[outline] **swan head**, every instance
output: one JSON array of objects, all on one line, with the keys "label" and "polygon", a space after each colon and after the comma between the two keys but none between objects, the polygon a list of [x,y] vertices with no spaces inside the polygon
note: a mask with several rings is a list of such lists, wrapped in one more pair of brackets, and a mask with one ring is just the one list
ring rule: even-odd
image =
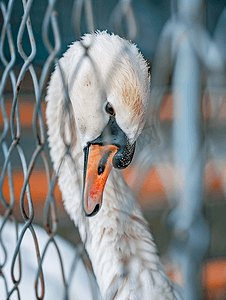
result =
[{"label": "swan head", "polygon": [[67,75],[69,95],[72,105],[74,111],[75,119],[84,153],[84,166],[83,207],[86,216],[94,216],[100,209],[102,204],[103,192],[105,184],[112,167],[122,169],[128,166],[132,159],[134,153],[136,140],[143,128],[145,120],[145,112],[148,104],[150,79],[147,64],[135,45],[116,35],[111,35],[106,32],[99,32],[85,35],[80,42],[75,42],[64,55],[63,59],[67,62]]}]

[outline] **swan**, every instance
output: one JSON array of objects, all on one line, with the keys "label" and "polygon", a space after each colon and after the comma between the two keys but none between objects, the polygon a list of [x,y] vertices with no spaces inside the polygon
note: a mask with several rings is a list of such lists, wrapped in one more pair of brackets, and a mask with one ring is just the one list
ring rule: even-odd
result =
[{"label": "swan", "polygon": [[[134,153],[136,141],[143,128],[148,104],[150,79],[147,64],[136,45],[116,35],[98,31],[94,33],[84,35],[81,40],[73,43],[60,59],[52,75],[47,89],[46,100],[47,104],[46,113],[50,154],[56,171],[67,149],[67,143],[72,142],[71,129],[68,120],[65,116],[63,126],[66,137],[62,138],[62,114],[65,98],[61,74],[63,74],[65,83],[68,88],[68,95],[72,105],[71,110],[75,120],[74,128],[76,135],[76,140],[71,150],[71,155],[74,161],[79,157],[83,156],[84,162],[84,169],[77,168],[77,172],[73,172],[71,159],[67,155],[61,166],[58,176],[58,182],[61,190],[65,208],[79,230],[80,235],[89,256],[103,299],[108,300],[181,299],[180,295],[167,276],[158,256],[156,246],[138,204],[123,177],[121,170],[129,165]],[[81,182],[83,187],[81,192],[80,186]]]}]

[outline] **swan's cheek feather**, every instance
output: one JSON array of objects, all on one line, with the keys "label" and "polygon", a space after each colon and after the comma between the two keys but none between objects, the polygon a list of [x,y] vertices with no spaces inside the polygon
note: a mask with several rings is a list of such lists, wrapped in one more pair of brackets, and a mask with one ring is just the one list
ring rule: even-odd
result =
[{"label": "swan's cheek feather", "polygon": [[81,139],[82,147],[86,146],[88,142],[98,137],[108,122],[108,118],[106,114],[103,110],[104,99],[102,100],[100,91],[96,88],[98,85],[93,74],[93,79],[92,79],[84,73],[85,71],[81,70],[80,74],[82,79],[77,79],[74,84],[69,91],[69,95],[71,100],[75,116],[76,116],[76,123]]},{"label": "swan's cheek feather", "polygon": [[[115,115],[117,123],[123,132],[125,133],[129,140],[132,145],[137,139],[143,128],[145,119],[144,114],[145,116],[145,109],[141,102],[137,103],[137,106],[141,106],[139,107],[141,108],[135,107],[128,102],[128,103],[123,100],[122,95],[118,94],[115,93],[108,97],[109,101],[113,104],[116,114]],[[133,102],[133,99],[131,99],[131,102]]]}]

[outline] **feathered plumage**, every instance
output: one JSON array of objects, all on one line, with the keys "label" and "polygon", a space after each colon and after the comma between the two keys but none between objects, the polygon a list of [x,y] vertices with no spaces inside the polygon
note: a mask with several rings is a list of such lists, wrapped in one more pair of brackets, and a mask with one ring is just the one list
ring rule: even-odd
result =
[{"label": "feathered plumage", "polygon": [[[72,173],[70,158],[63,163],[59,176],[59,183],[66,209],[75,224],[79,229],[82,240],[85,244],[88,253],[104,300],[173,299],[181,299],[167,276],[159,259],[153,239],[146,222],[136,201],[124,179],[120,170],[112,168],[103,193],[103,201],[99,202],[102,206],[98,213],[94,216],[89,218],[85,216],[82,203],[82,194],[80,185],[83,181],[83,169]],[[95,143],[102,135],[110,119],[125,137],[127,145],[120,159],[127,159],[134,144],[142,130],[145,120],[145,110],[148,104],[149,92],[149,80],[147,64],[135,45],[115,35],[104,32],[85,35],[82,40],[83,47],[80,42],[74,42],[59,61],[64,75],[73,109],[76,125],[76,143],[72,150],[72,157],[76,160],[90,144]],[[53,162],[56,169],[66,149],[60,134],[60,123],[64,100],[64,92],[58,65],[51,77],[46,98],[47,104],[47,117],[50,151]],[[111,103],[115,113],[110,116],[105,109],[106,103]],[[90,201],[95,199],[88,195],[88,204],[84,211],[89,211]],[[67,138],[69,139],[69,126],[65,125]]]}]

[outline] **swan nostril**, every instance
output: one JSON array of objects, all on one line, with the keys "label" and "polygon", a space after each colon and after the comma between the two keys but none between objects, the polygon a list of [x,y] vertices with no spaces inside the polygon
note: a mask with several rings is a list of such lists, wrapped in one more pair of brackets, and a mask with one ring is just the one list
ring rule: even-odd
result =
[{"label": "swan nostril", "polygon": [[108,152],[104,154],[104,155],[100,161],[98,169],[98,175],[100,175],[104,172],[105,168],[108,158],[111,153],[111,151],[108,151]]},{"label": "swan nostril", "polygon": [[99,165],[98,170],[98,175],[101,175],[103,173],[105,169],[105,165]]}]

